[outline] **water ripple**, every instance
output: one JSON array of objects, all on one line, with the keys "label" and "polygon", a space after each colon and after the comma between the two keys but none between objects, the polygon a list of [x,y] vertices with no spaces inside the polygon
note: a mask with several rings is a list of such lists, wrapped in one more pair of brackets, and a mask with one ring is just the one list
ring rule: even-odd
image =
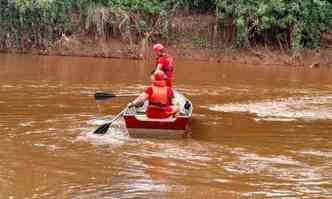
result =
[{"label": "water ripple", "polygon": [[328,96],[296,97],[292,97],[283,99],[249,103],[235,103],[220,105],[212,105],[208,106],[208,110],[219,112],[248,112],[256,114],[260,119],[271,121],[275,120],[277,121],[284,120],[284,121],[296,119],[315,120],[332,120],[332,96],[330,95]]}]

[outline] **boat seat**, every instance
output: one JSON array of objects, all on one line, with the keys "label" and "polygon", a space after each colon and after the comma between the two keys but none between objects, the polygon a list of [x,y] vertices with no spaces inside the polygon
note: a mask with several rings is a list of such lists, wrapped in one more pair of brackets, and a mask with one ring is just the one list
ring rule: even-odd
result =
[{"label": "boat seat", "polygon": [[140,120],[141,121],[159,121],[163,122],[167,121],[168,122],[172,122],[176,120],[177,119],[171,116],[167,118],[160,119],[156,118],[150,118],[145,115],[146,114],[141,115],[137,115],[139,114],[135,115],[136,119]]},{"label": "boat seat", "polygon": [[139,110],[135,112],[137,113],[135,114],[140,115],[145,115],[146,112],[143,110]]},{"label": "boat seat", "polygon": [[[137,115],[145,115],[146,113],[147,112],[143,109],[137,109],[136,112]],[[188,111],[186,110],[181,110],[180,112],[180,116],[184,116],[188,115]]]}]

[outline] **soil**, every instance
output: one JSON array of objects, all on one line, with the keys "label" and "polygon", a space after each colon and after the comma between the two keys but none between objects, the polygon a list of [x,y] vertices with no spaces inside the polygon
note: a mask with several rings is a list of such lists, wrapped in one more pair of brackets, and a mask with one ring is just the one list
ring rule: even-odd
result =
[{"label": "soil", "polygon": [[[248,49],[234,49],[230,48],[220,49],[198,48],[192,47],[179,47],[175,45],[168,45],[167,48],[168,53],[180,60],[194,60],[214,62],[233,63],[238,63],[254,65],[278,65],[298,67],[309,67],[313,68],[324,67],[332,67],[332,48],[317,49],[315,50],[307,49],[295,54],[287,52],[283,52],[279,50],[275,50],[264,47],[259,47]],[[149,59],[154,56],[150,45],[144,48],[146,52],[138,52],[143,47],[138,45],[130,46],[124,42],[114,39],[107,41],[98,40],[96,41],[74,35],[70,37],[63,37],[47,50],[43,51],[31,52],[35,54],[73,56],[82,56],[106,58],[139,59]]]}]

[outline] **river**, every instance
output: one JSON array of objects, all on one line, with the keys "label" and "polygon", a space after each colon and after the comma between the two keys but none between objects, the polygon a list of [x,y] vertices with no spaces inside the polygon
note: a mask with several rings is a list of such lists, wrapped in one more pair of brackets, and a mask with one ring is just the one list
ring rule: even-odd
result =
[{"label": "river", "polygon": [[0,198],[16,199],[55,198],[87,199],[94,198],[220,198],[227,199],[240,198],[261,199],[278,198],[297,199],[332,198],[332,70],[327,68],[312,69],[281,66],[261,66],[198,62],[177,62],[175,73],[175,88],[187,96],[194,105],[191,137],[178,140],[146,139],[136,139],[128,136],[123,120],[119,120],[105,135],[93,135],[93,130],[116,115],[133,98],[127,97],[114,98],[101,102],[95,102],[93,96],[96,91],[106,91],[116,93],[137,94],[141,92],[148,82],[150,72],[153,68],[151,62],[87,58],[57,57],[0,54]]}]

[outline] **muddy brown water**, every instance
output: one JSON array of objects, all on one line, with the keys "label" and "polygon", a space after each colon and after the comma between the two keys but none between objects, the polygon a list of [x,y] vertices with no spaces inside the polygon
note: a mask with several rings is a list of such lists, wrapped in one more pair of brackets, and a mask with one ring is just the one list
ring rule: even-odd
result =
[{"label": "muddy brown water", "polygon": [[132,98],[117,98],[97,103],[93,100],[93,94],[97,91],[111,91],[115,93],[140,93],[148,81],[148,75],[153,67],[147,62],[87,58],[47,57],[21,55],[0,55],[0,198],[18,199],[23,198],[193,198],[309,198],[332,198],[332,69],[312,69],[275,66],[258,66],[197,62],[178,62],[176,66],[175,78],[175,88],[185,94],[194,104],[192,131],[190,138],[178,140],[136,139],[129,137],[122,120],[118,121],[105,136],[92,135],[92,131],[118,113]]}]

